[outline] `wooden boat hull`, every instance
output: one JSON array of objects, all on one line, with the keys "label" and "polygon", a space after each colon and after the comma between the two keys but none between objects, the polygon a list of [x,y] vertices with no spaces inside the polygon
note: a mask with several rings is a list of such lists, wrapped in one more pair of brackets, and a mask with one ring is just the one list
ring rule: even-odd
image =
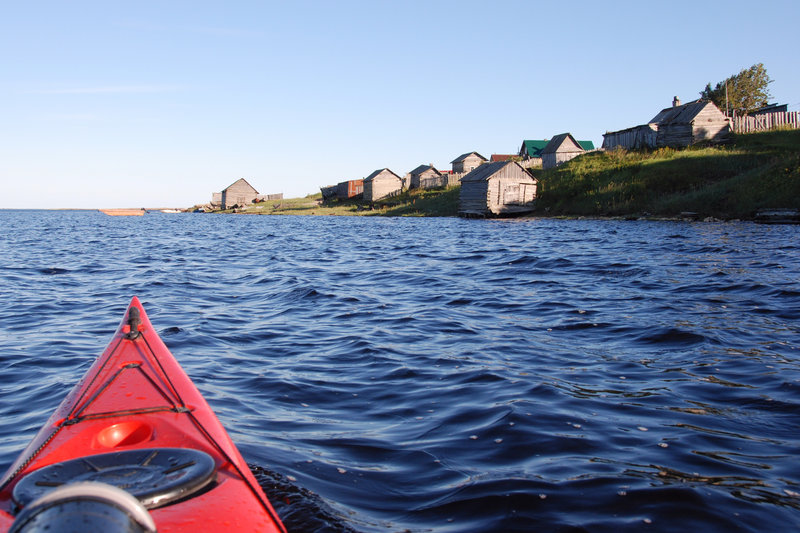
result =
[{"label": "wooden boat hull", "polygon": [[105,214],[111,216],[142,216],[146,213],[145,209],[101,209],[100,211]]}]

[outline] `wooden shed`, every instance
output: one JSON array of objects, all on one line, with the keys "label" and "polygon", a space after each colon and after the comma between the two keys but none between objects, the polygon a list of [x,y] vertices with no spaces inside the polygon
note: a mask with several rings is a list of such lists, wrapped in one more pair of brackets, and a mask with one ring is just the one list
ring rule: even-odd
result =
[{"label": "wooden shed", "polygon": [[681,105],[677,97],[673,101],[673,106],[662,110],[648,124],[657,124],[656,146],[685,147],[700,142],[721,142],[727,139],[730,133],[730,119],[723,114],[713,102],[701,99]]},{"label": "wooden shed", "polygon": [[413,189],[415,188],[428,189],[445,186],[447,182],[446,178],[432,165],[421,165],[409,173],[410,181],[409,188]]},{"label": "wooden shed", "polygon": [[237,205],[242,206],[251,204],[257,199],[259,194],[257,190],[249,184],[246,180],[242,178],[222,190],[220,199],[221,209],[230,209]]},{"label": "wooden shed", "polygon": [[337,188],[337,197],[344,200],[357,197],[363,194],[364,184],[362,178],[357,180],[350,180],[338,183]]},{"label": "wooden shed", "polygon": [[452,161],[451,162],[453,173],[465,173],[473,170],[488,160],[477,152],[469,152],[462,155]]},{"label": "wooden shed", "polygon": [[603,136],[603,141],[602,148],[605,150],[612,150],[619,147],[626,149],[638,149],[656,147],[658,129],[656,124],[647,124],[624,129],[613,132],[606,132]]},{"label": "wooden shed", "polygon": [[672,106],[661,111],[646,124],[604,134],[603,149],[610,150],[619,147],[630,149],[652,148],[668,146],[673,147],[686,147],[699,142],[724,142],[730,134],[731,122],[712,102],[701,99],[682,105],[676,96]]},{"label": "wooden shed", "polygon": [[578,141],[569,133],[563,133],[553,137],[541,151],[542,159],[542,168],[547,169],[554,168],[586,152],[586,149],[594,149],[592,141]]},{"label": "wooden shed", "polygon": [[372,202],[382,198],[399,194],[402,190],[402,178],[387,168],[383,168],[375,171],[362,181],[364,188],[363,192],[365,201]]},{"label": "wooden shed", "polygon": [[461,185],[459,205],[459,215],[464,216],[492,216],[530,212],[533,208],[536,196],[538,181],[518,163],[513,161],[501,161],[481,165],[461,179]]}]

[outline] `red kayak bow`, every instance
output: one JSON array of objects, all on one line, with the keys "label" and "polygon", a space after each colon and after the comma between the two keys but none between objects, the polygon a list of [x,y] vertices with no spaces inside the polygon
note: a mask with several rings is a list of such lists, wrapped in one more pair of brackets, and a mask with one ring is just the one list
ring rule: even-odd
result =
[{"label": "red kayak bow", "polygon": [[[286,532],[283,525],[217,417],[155,331],[137,297],[133,298],[124,318],[108,347],[66,398],[0,481],[0,531],[89,531],[100,528],[105,533],[120,531],[199,532],[245,531]],[[114,529],[113,524],[127,523],[123,529]]]}]

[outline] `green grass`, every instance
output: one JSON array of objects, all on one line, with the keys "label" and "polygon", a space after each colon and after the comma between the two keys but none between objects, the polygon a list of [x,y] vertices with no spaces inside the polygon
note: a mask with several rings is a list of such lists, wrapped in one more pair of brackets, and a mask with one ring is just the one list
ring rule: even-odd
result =
[{"label": "green grass", "polygon": [[[303,198],[264,202],[236,210],[237,213],[279,215],[354,216],[421,216],[430,217],[457,216],[460,187],[452,187],[445,189],[407,191],[398,196],[379,200],[371,204],[358,200],[335,200],[323,202],[320,193]],[[222,213],[232,213],[231,209]]]},{"label": "green grass", "polygon": [[721,218],[751,218],[759,208],[800,208],[800,130],[787,130],[735,136],[730,144],[720,147],[694,147],[682,150],[666,148],[650,151],[626,151],[596,152],[579,157],[556,169],[536,173],[540,186],[537,214],[577,216],[624,216],[648,213],[657,216],[675,216],[686,211]]}]

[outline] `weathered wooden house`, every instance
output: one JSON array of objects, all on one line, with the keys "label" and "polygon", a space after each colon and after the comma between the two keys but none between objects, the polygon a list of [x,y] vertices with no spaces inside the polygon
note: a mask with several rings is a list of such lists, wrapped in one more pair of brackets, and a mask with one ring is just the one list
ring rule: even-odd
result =
[{"label": "weathered wooden house", "polygon": [[341,200],[351,199],[363,195],[364,185],[362,178],[357,180],[350,180],[338,183],[336,196]]},{"label": "weathered wooden house", "polygon": [[258,199],[259,195],[258,191],[243,178],[233,183],[226,188],[222,190],[220,198],[220,207],[223,209],[229,209],[235,206],[242,206],[251,204]]},{"label": "weathered wooden house", "polygon": [[730,119],[723,114],[712,101],[698,100],[681,105],[676,96],[673,102],[673,107],[664,109],[648,123],[657,125],[657,132],[656,147],[684,147],[701,142],[720,142],[726,140],[730,133]]},{"label": "weathered wooden house", "polygon": [[533,208],[536,196],[538,181],[518,163],[513,161],[501,161],[481,165],[461,179],[461,185],[459,205],[459,214],[466,217],[475,216],[492,216],[530,212]]},{"label": "weathered wooden house", "polygon": [[729,137],[732,121],[720,111],[712,101],[699,99],[682,105],[676,96],[672,106],[661,111],[646,124],[604,134],[603,149],[610,150],[619,147],[630,149],[665,147],[686,147],[701,142],[723,142]]},{"label": "weathered wooden house", "polygon": [[387,168],[383,168],[375,171],[363,180],[363,197],[365,201],[372,202],[382,198],[399,194],[402,190],[403,179]]},{"label": "weathered wooden house", "polygon": [[416,188],[427,189],[446,186],[447,181],[445,176],[432,165],[421,165],[409,173],[409,182],[408,187],[412,189]]},{"label": "weathered wooden house", "polygon": [[462,155],[452,161],[451,162],[453,173],[465,173],[473,170],[488,160],[477,152],[469,152]]},{"label": "weathered wooden house", "polygon": [[547,169],[554,168],[584,153],[589,150],[593,150],[595,145],[590,141],[578,141],[569,133],[563,133],[553,137],[541,151],[542,161],[542,168]]}]

